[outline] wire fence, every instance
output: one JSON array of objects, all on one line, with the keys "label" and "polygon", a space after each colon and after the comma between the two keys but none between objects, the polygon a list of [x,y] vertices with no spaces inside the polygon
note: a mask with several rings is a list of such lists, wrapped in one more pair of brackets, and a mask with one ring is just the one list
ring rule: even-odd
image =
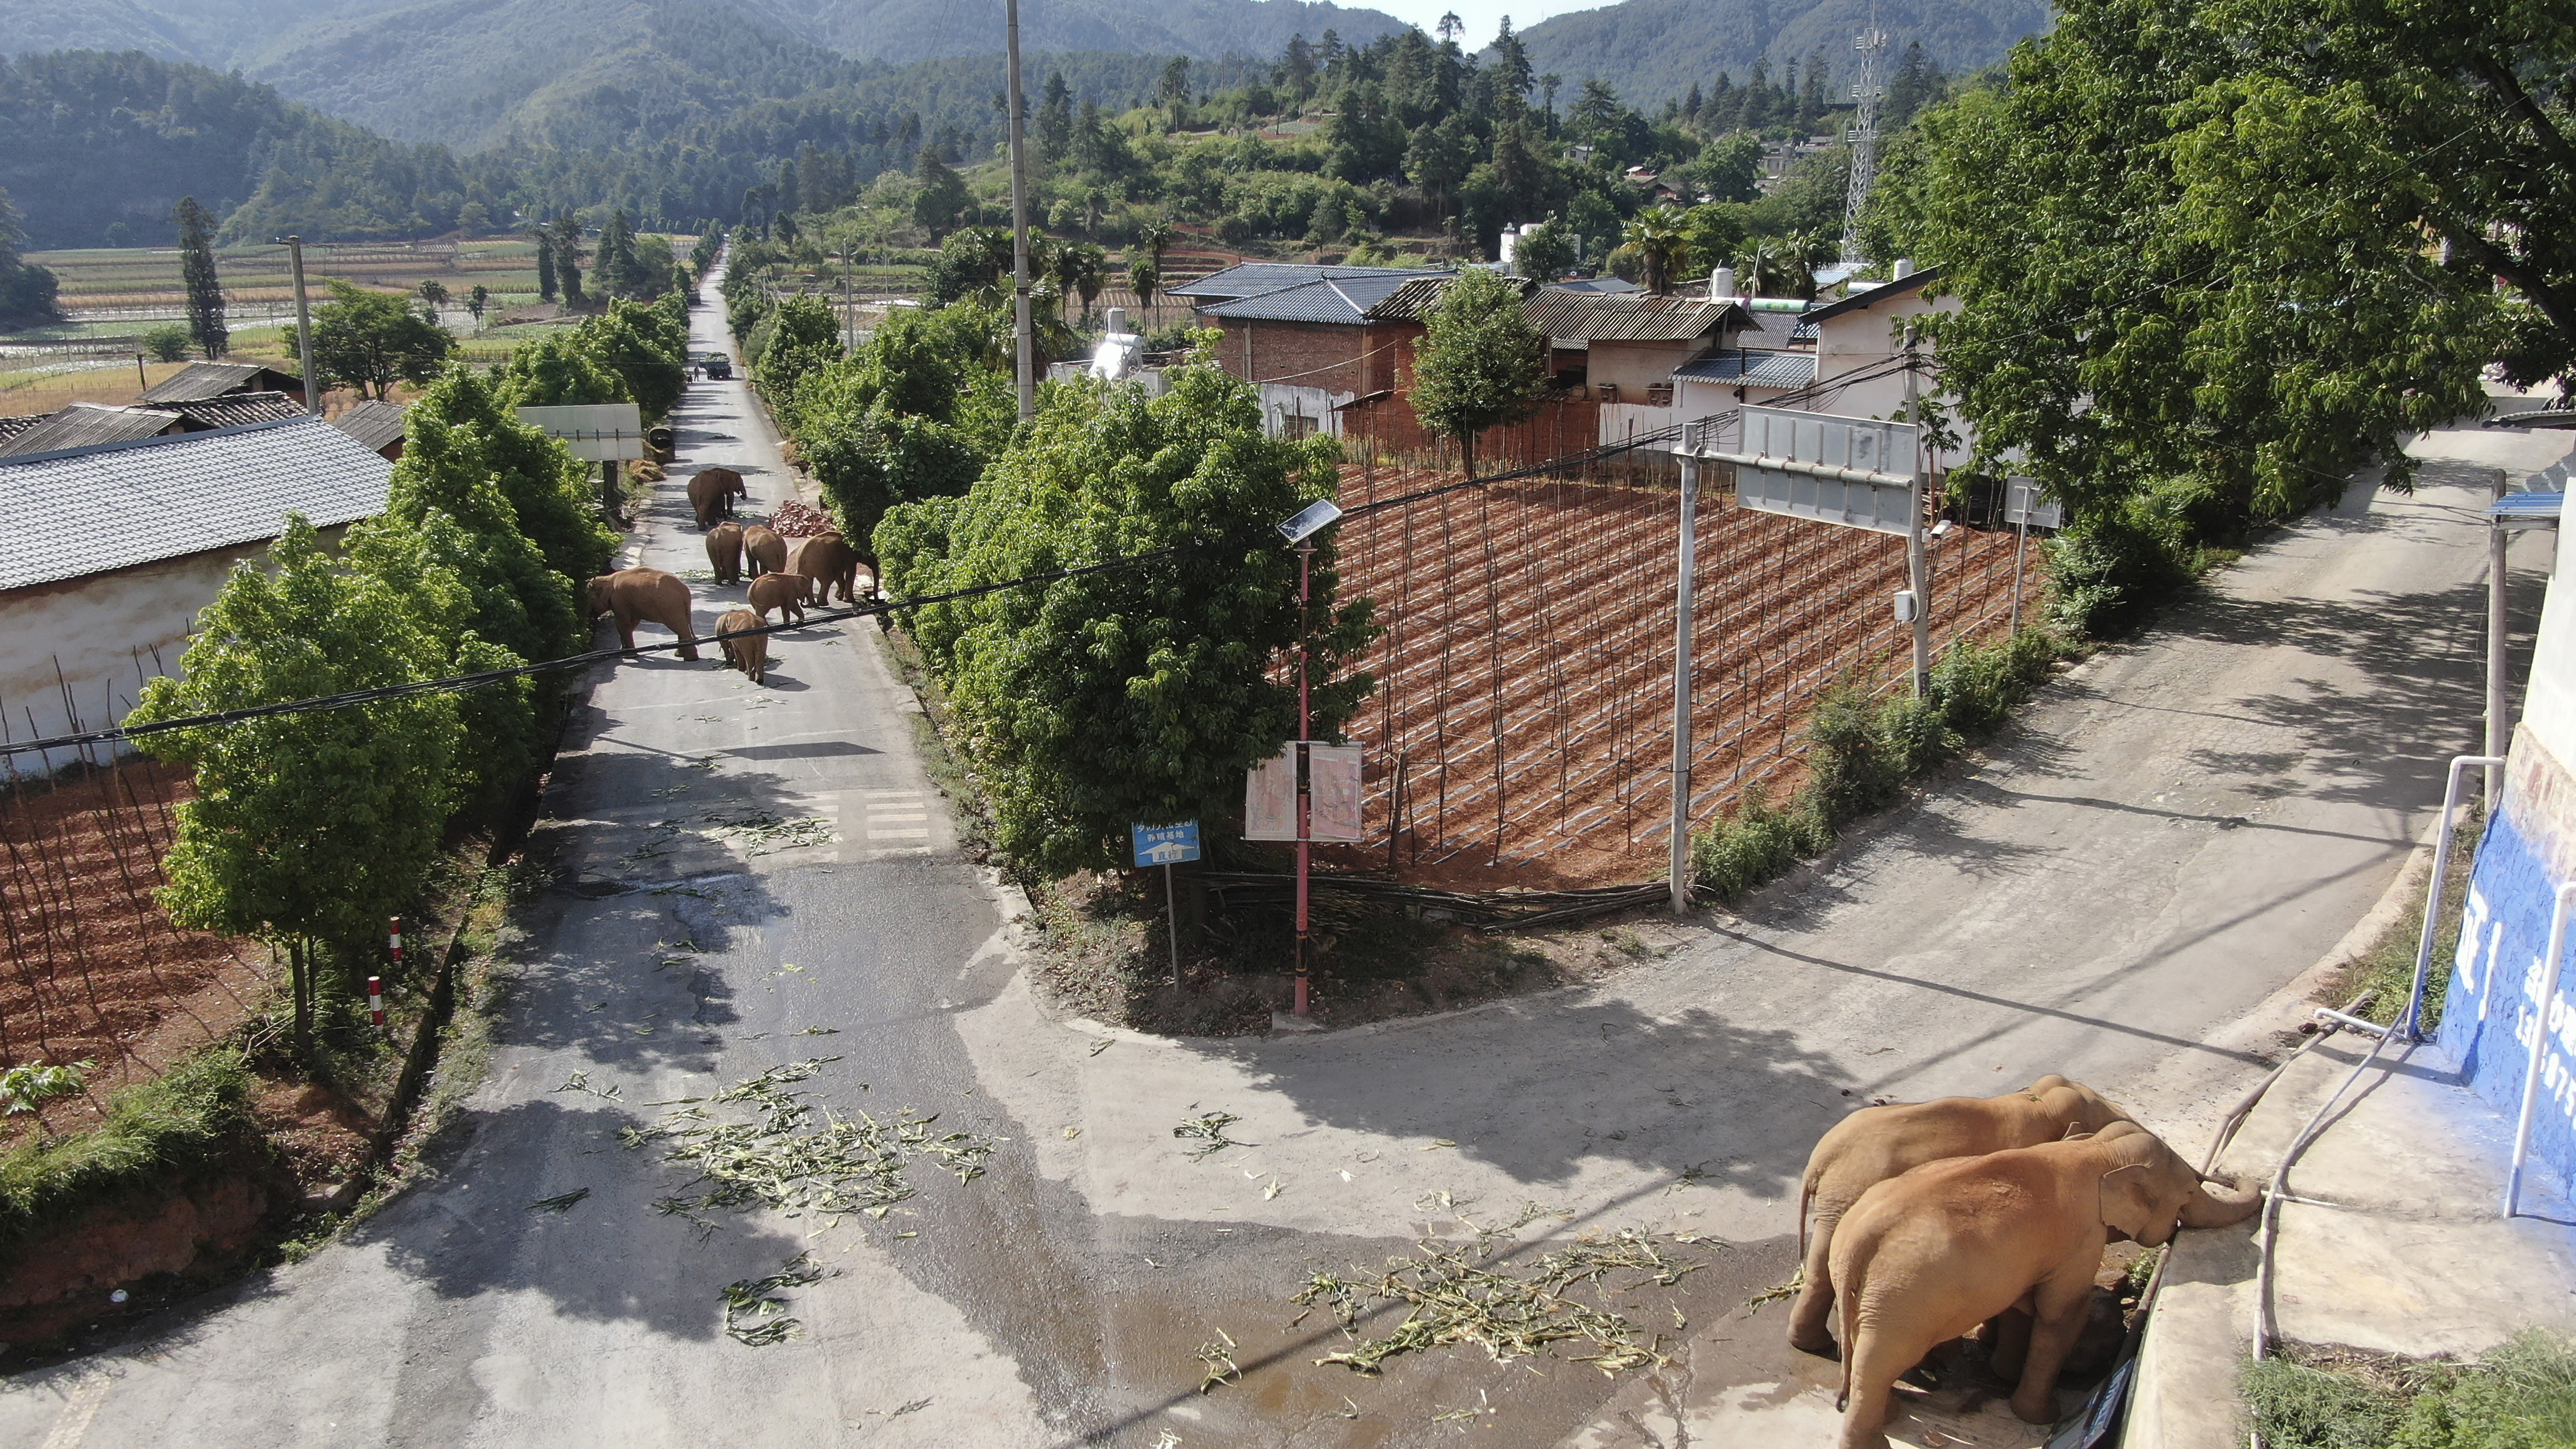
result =
[{"label": "wire fence", "polygon": [[[1366,840],[1345,861],[1440,884],[1574,886],[1634,881],[1659,874],[1670,837],[1679,467],[1669,454],[1630,454],[1565,472],[1451,491],[1351,517],[1338,536],[1342,591],[1372,598],[1383,635],[1357,667],[1374,674],[1377,686],[1349,731],[1367,750]],[[1907,583],[1903,538],[1736,508],[1729,470],[1710,466],[1703,477],[1693,601],[1691,827],[1706,826],[1758,784],[1781,796],[1803,777],[1801,731],[1819,696],[1841,679],[1885,689],[1907,676],[1912,630],[1894,619],[1892,596]],[[1935,647],[2006,633],[2013,611],[2013,535],[1964,528],[1930,544]],[[1379,456],[1362,442],[1344,473],[1340,502],[1351,510],[1444,481],[1435,466]],[[2038,598],[2036,569],[2023,582],[2026,608]]]}]

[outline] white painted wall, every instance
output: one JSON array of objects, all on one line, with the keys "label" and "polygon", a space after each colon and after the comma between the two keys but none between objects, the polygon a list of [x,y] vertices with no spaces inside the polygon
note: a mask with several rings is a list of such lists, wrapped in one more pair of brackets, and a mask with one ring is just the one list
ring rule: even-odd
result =
[{"label": "white painted wall", "polygon": [[1293,417],[1306,418],[1308,435],[1341,436],[1343,415],[1337,408],[1354,400],[1356,393],[1278,383],[1262,383],[1257,386],[1264,417],[1265,432],[1271,436],[1280,436],[1290,431],[1288,420]]},{"label": "white painted wall", "polygon": [[2576,528],[2560,526],[2555,567],[2546,596],[2528,684],[2522,726],[2526,734],[2566,768],[2576,769]]},{"label": "white painted wall", "polygon": [[[215,600],[236,562],[261,555],[268,545],[262,541],[75,579],[31,586],[0,594],[0,712],[5,712],[7,737],[20,741],[112,726],[130,712],[146,680],[162,672],[176,674],[197,614]],[[57,751],[42,758],[31,754],[8,756],[23,774],[46,774],[79,761],[78,751]],[[344,528],[322,530],[324,540],[335,546]]]}]

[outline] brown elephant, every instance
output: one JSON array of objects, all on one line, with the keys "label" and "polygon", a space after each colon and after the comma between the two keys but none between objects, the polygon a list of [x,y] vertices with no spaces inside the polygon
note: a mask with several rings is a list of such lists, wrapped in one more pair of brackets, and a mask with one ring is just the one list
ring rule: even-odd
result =
[{"label": "brown elephant", "polygon": [[728,521],[718,524],[707,532],[705,541],[715,583],[729,585],[742,582],[744,530],[739,524]]},{"label": "brown elephant", "polygon": [[1841,1449],[1883,1449],[1893,1383],[1937,1346],[2017,1307],[2031,1316],[2032,1325],[2012,1408],[2027,1423],[2051,1422],[2057,1374],[2087,1315],[2104,1248],[2115,1233],[2149,1246],[2165,1244],[2180,1227],[2219,1227],[2241,1221],[2261,1206],[2261,1188],[2224,1183],[2221,1193],[2152,1133],[2126,1120],[2086,1137],[1930,1163],[1872,1186],[1843,1218],[1832,1240],[1831,1272],[1841,1291],[1838,1326],[1843,1345]]},{"label": "brown elephant", "polygon": [[1865,1108],[1841,1120],[1818,1141],[1807,1163],[1801,1197],[1802,1283],[1790,1317],[1790,1343],[1804,1352],[1831,1355],[1836,1349],[1828,1331],[1835,1294],[1828,1256],[1837,1223],[1870,1186],[1929,1162],[2057,1141],[2073,1132],[2096,1133],[2113,1122],[2131,1120],[2125,1111],[2083,1086],[2051,1073],[2019,1091],[1984,1099],[1961,1097]]},{"label": "brown elephant", "polygon": [[682,642],[678,657],[687,660],[699,659],[691,615],[691,595],[686,582],[672,573],[646,568],[631,568],[592,578],[589,582],[589,617],[594,620],[606,613],[615,613],[622,650],[635,651],[635,625],[639,619],[662,625],[676,634]]},{"label": "brown elephant", "polygon": [[809,537],[801,541],[788,565],[788,570],[812,580],[811,601],[819,605],[829,603],[836,588],[843,602],[855,602],[855,576],[861,560],[839,532],[830,532]]},{"label": "brown elephant", "polygon": [[744,528],[743,547],[746,558],[750,560],[750,574],[755,579],[767,573],[784,572],[787,545],[784,538],[765,525],[754,524]]},{"label": "brown elephant", "polygon": [[762,628],[762,616],[749,609],[737,608],[726,612],[719,619],[716,637],[728,667],[737,667],[756,685],[765,683],[765,671],[768,653],[768,635],[741,632]]},{"label": "brown elephant", "polygon": [[691,477],[686,491],[700,528],[706,531],[718,518],[728,518],[734,515],[733,499],[747,496],[747,486],[739,471],[723,467],[708,467],[700,470]]},{"label": "brown elephant", "polygon": [[776,572],[753,579],[748,590],[748,601],[764,624],[770,609],[780,609],[782,623],[803,623],[807,581],[802,575]]}]

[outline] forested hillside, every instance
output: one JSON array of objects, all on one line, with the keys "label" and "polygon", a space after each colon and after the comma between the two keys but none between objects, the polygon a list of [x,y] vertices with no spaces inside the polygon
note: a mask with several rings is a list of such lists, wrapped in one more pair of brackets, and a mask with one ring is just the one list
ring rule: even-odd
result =
[{"label": "forested hillside", "polygon": [[[1634,104],[1679,100],[1723,71],[1741,84],[1759,63],[1774,82],[1801,76],[1808,58],[1821,50],[1830,71],[1830,98],[1847,103],[1852,79],[1852,36],[1870,23],[1874,0],[1626,0],[1613,6],[1554,17],[1520,32],[1532,65],[1542,74],[1558,74],[1570,88],[1595,77],[1611,82]],[[1920,44],[1927,57],[1947,71],[1971,70],[1998,61],[2016,40],[2048,28],[2048,0],[1875,0],[1878,27],[1891,36],[1890,65],[1907,44]]]}]

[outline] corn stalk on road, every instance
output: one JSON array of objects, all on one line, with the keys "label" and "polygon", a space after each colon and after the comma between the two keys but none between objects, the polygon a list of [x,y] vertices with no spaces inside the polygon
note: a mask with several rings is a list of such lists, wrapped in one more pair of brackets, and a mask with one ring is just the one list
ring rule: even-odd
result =
[{"label": "corn stalk on road", "polygon": [[[2058,1070],[2127,1094],[2148,1122],[2179,1123],[2258,1069],[2267,1046],[2246,1015],[2335,943],[2382,893],[2439,799],[2441,760],[2475,742],[2483,561],[2476,465],[2540,466],[2549,443],[2461,431],[2425,441],[2438,466],[2412,498],[2367,491],[2265,544],[2151,639],[2107,652],[2053,688],[1991,756],[1885,822],[1813,879],[1750,910],[1663,931],[1664,954],[1594,986],[1323,1037],[1170,1042],[1050,1016],[1029,993],[1013,894],[965,861],[916,751],[917,711],[868,625],[817,626],[777,637],[769,683],[659,655],[590,678],[531,851],[554,862],[556,884],[519,913],[491,1069],[420,1180],[313,1256],[166,1313],[81,1357],[19,1373],[0,1394],[0,1445],[599,1445],[1786,1445],[1828,1441],[1832,1366],[1779,1348],[1782,1309],[1744,1306],[1791,1269],[1797,1175],[1816,1133],[1870,1097],[1994,1091]],[[1366,1287],[1391,1255],[1475,1249],[1479,1227],[1507,1275],[1590,1234],[1650,1230],[1659,1253],[1703,1265],[1669,1284],[1631,1266],[1571,1294],[1618,1317],[1650,1364],[1613,1378],[1582,1362],[1601,1341],[1496,1363],[1493,1283],[1444,1277],[1418,1315],[1470,1340],[1391,1358],[1376,1377],[1315,1360],[1352,1347],[1327,1299],[1305,1315],[1288,1300],[1321,1272]],[[969,1182],[915,1151],[883,1216],[782,1211],[759,1185],[823,1110],[993,1141],[987,1170]],[[694,384],[678,417],[683,453],[634,534],[634,556],[681,573],[705,567],[680,484],[699,465],[739,467],[764,513],[792,484],[765,418],[740,382]],[[801,1120],[731,1140],[745,1205],[710,1204],[669,1136],[628,1146],[627,1130],[752,1118],[714,1091],[815,1058]],[[2037,1442],[2002,1418],[1925,1410],[1900,1439],[1936,1421],[1986,1444]],[[1361,1335],[1393,1333],[1407,1311],[1361,1297]],[[701,630],[739,594],[697,580]],[[697,313],[697,349],[723,345],[713,307]]]}]

